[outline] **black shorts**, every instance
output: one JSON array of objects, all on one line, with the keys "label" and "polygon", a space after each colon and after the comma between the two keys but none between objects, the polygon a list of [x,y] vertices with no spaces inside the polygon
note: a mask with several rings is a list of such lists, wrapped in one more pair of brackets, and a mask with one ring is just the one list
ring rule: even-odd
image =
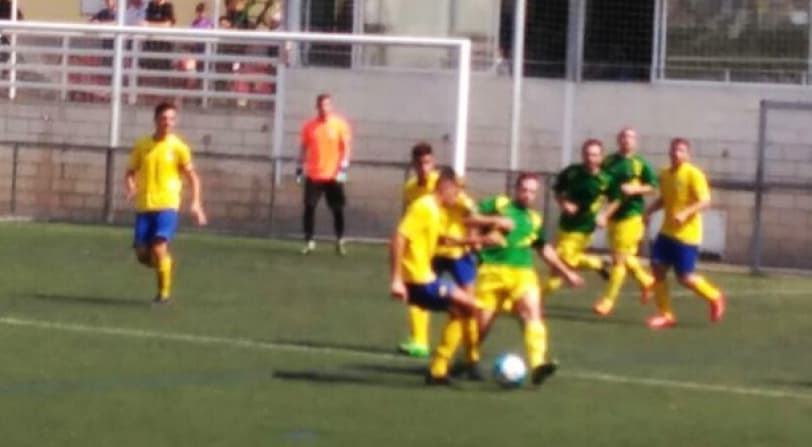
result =
[{"label": "black shorts", "polygon": [[343,208],[346,202],[346,198],[344,190],[344,185],[334,180],[320,181],[306,179],[304,191],[304,201],[306,206],[316,206],[323,193],[326,197],[327,203],[330,208]]}]

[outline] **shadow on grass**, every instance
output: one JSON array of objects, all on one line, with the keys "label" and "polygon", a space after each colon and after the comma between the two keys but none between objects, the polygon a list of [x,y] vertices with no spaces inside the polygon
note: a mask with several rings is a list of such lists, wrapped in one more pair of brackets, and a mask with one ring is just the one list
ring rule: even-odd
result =
[{"label": "shadow on grass", "polygon": [[34,293],[26,296],[34,299],[42,301],[74,304],[91,305],[150,308],[151,304],[151,300],[146,299],[116,298],[97,296],[87,296],[60,294],[38,293]]},{"label": "shadow on grass", "polygon": [[812,388],[812,380],[800,380],[778,379],[766,379],[765,382],[772,385],[775,385],[791,387]]},{"label": "shadow on grass", "polygon": [[349,369],[360,371],[393,375],[420,377],[422,378],[426,373],[427,369],[426,365],[397,365],[375,364],[353,364],[346,367]]},{"label": "shadow on grass", "polygon": [[321,385],[354,385],[389,388],[409,389],[424,388],[423,382],[398,380],[393,380],[372,375],[365,375],[358,373],[350,373],[331,371],[305,370],[294,371],[290,370],[274,370],[272,376],[275,379],[302,382]]},{"label": "shadow on grass", "polygon": [[595,315],[591,309],[583,308],[579,308],[551,305],[545,305],[544,315],[545,319],[600,324],[605,324],[627,326],[638,326],[645,323],[641,321],[619,318],[615,316],[601,317]]}]

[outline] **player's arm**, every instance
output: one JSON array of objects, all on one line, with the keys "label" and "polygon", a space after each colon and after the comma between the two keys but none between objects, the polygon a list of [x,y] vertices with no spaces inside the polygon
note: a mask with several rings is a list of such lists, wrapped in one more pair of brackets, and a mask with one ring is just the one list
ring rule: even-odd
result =
[{"label": "player's arm", "polygon": [[202,204],[202,192],[201,181],[199,176],[191,163],[187,163],[183,165],[181,169],[190,186],[191,192],[191,198],[189,210],[198,225],[202,226],[207,224],[207,217]]},{"label": "player's arm", "polygon": [[406,287],[403,280],[401,267],[408,240],[401,232],[400,227],[392,237],[390,243],[390,295],[394,298],[405,302],[408,298]]},{"label": "player's arm", "polygon": [[575,215],[578,211],[578,205],[569,200],[566,193],[568,186],[569,169],[566,169],[557,175],[553,188],[555,195],[555,199],[559,207],[562,211],[562,213],[569,215]]},{"label": "player's arm", "polygon": [[131,152],[126,171],[124,180],[125,184],[125,191],[127,200],[130,201],[135,197],[137,186],[135,178],[137,172],[140,167],[141,160],[140,153],[138,149],[138,144],[136,143]]},{"label": "player's arm", "polygon": [[651,203],[646,209],[644,213],[644,221],[647,225],[652,215],[659,210],[663,208],[664,203],[662,197],[659,197]]},{"label": "player's arm", "polygon": [[300,132],[300,145],[299,156],[296,163],[296,168],[295,173],[297,182],[301,180],[304,172],[304,163],[306,159],[308,146],[308,124],[305,124],[302,128]]},{"label": "player's arm", "polygon": [[339,164],[336,180],[339,182],[345,182],[347,179],[347,173],[350,164],[351,146],[351,131],[348,123],[342,121],[342,125]]},{"label": "player's arm", "polygon": [[682,224],[695,215],[708,208],[711,206],[711,200],[707,181],[704,175],[699,174],[693,178],[690,185],[695,200],[674,216],[674,218],[678,224]]},{"label": "player's arm", "polygon": [[625,195],[630,196],[641,196],[653,194],[658,190],[659,182],[656,174],[648,161],[643,161],[643,165],[641,175],[641,182],[638,184],[627,183],[622,185],[622,190]]},{"label": "player's arm", "polygon": [[536,240],[533,245],[537,253],[551,269],[561,277],[570,285],[576,287],[583,285],[583,279],[578,273],[567,266],[560,258],[552,245],[546,242],[543,228],[539,228]]}]

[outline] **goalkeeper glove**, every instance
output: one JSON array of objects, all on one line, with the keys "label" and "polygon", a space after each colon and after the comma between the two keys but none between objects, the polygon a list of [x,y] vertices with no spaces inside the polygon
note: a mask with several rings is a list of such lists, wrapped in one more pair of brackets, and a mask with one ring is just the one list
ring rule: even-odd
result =
[{"label": "goalkeeper glove", "polygon": [[341,164],[340,168],[336,176],[336,182],[341,183],[345,183],[347,180],[347,173],[349,165],[348,161],[343,161]]},{"label": "goalkeeper glove", "polygon": [[298,162],[295,171],[295,175],[296,183],[300,185],[303,181],[303,168],[301,162]]}]

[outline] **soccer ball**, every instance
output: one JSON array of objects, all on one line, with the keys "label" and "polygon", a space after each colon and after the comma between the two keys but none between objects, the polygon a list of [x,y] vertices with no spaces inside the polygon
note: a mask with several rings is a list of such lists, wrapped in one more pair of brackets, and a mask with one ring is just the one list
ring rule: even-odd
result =
[{"label": "soccer ball", "polygon": [[497,358],[494,364],[493,374],[494,378],[499,385],[505,388],[513,388],[521,386],[524,382],[527,376],[527,367],[521,356],[514,354],[509,353],[501,355]]}]

